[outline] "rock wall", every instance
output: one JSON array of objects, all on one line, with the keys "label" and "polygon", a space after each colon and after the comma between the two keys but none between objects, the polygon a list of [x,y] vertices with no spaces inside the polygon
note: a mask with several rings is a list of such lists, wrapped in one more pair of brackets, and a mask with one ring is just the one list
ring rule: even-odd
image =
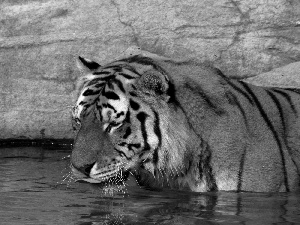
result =
[{"label": "rock wall", "polygon": [[57,138],[71,138],[72,134],[69,117],[75,78],[78,74],[75,63],[76,57],[81,55],[104,63],[118,58],[130,47],[138,47],[143,50],[174,58],[196,58],[200,61],[210,60],[228,76],[235,77],[250,77],[300,60],[300,0],[180,0],[111,0],[107,1],[91,0],[5,0],[0,2],[0,114],[0,138],[38,138],[42,137]]}]

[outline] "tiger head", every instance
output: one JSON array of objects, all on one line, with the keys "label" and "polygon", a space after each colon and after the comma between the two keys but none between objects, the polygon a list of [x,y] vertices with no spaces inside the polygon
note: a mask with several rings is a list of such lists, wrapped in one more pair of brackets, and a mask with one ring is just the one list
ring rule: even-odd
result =
[{"label": "tiger head", "polygon": [[184,153],[187,148],[193,149],[193,145],[199,144],[194,134],[190,133],[188,121],[184,118],[182,110],[178,108],[172,98],[172,84],[166,71],[158,64],[148,57],[135,56],[121,60],[102,66],[92,61],[79,57],[82,64],[87,68],[87,72],[78,85],[79,92],[77,100],[72,112],[72,120],[77,134],[75,138],[71,160],[73,173],[78,179],[92,183],[115,182],[124,180],[130,171],[138,179],[143,179],[151,183],[155,180],[163,179],[160,183],[182,175],[187,167],[193,156],[192,152]]}]

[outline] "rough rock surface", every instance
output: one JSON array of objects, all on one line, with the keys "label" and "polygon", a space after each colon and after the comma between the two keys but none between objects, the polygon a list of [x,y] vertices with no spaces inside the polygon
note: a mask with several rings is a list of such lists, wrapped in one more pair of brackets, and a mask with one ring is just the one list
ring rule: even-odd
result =
[{"label": "rough rock surface", "polygon": [[300,88],[300,62],[295,62],[297,63],[292,63],[282,67],[277,68],[271,71],[264,73],[258,75],[250,78],[245,79],[245,82],[246,81],[253,84],[261,86],[273,86],[285,88]]},{"label": "rough rock surface", "polygon": [[76,56],[82,55],[104,63],[120,57],[130,46],[139,47],[143,50],[174,58],[196,58],[200,61],[210,60],[228,76],[237,77],[250,77],[300,60],[300,0],[294,0],[193,0],[178,1],[174,0],[112,0],[108,1],[90,0],[6,0],[0,2],[0,103],[1,109],[0,125],[1,131],[0,138],[37,138],[44,136],[51,138],[72,138],[72,133],[69,118],[69,113],[74,87],[73,83],[78,74],[75,64]]}]

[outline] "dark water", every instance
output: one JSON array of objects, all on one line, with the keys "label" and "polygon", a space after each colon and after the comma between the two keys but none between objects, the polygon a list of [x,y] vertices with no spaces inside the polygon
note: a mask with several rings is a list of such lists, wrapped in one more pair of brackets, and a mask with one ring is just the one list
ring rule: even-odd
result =
[{"label": "dark water", "polygon": [[113,225],[122,224],[176,224],[264,224],[300,224],[300,193],[263,194],[245,193],[230,193],[226,192],[214,193],[193,193],[170,191],[149,191],[134,185],[132,181],[129,185],[120,187],[100,189],[99,187],[81,183],[76,183],[69,177],[69,161],[67,156],[69,152],[52,152],[43,153],[44,159],[32,157],[0,158],[0,224],[67,224],[86,225],[109,224]]}]

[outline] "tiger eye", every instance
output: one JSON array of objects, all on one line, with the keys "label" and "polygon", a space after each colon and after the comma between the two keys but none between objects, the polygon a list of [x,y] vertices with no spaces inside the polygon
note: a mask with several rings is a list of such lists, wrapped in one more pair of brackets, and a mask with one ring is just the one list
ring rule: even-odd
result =
[{"label": "tiger eye", "polygon": [[110,110],[107,112],[107,116],[109,120],[110,120],[112,113]]}]

